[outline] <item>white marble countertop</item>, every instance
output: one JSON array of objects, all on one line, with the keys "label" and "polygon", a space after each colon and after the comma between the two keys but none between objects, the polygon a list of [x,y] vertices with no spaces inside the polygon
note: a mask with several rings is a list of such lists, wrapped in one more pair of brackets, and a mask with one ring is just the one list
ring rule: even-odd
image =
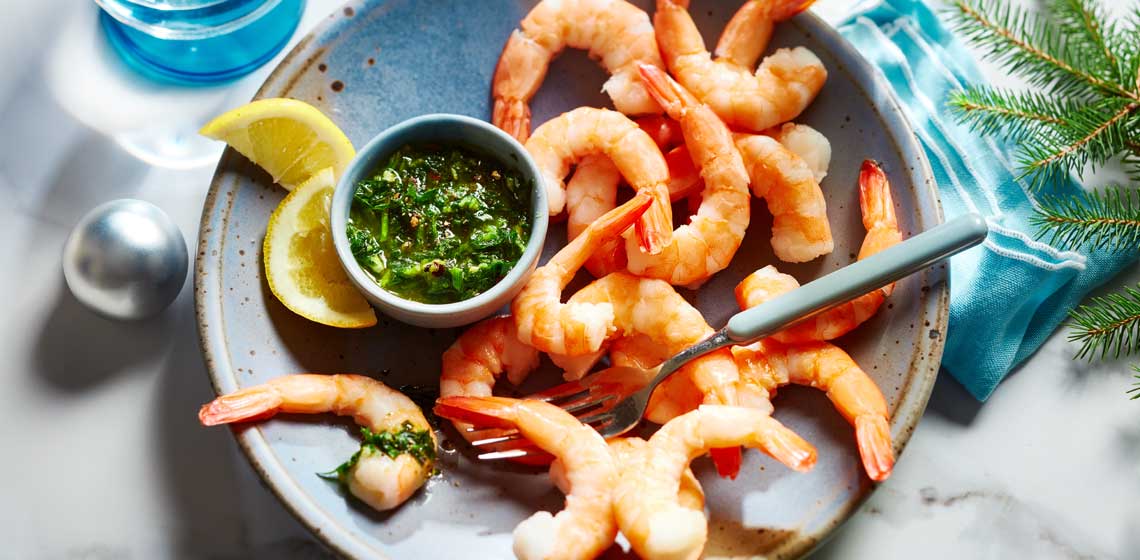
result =
[{"label": "white marble countertop", "polygon": [[[273,64],[232,86],[184,94],[156,90],[109,66],[94,24],[94,7],[87,0],[0,0],[0,69],[0,193],[0,289],[5,303],[0,329],[0,539],[10,558],[198,558],[325,557],[326,552],[265,490],[225,430],[201,430],[193,412],[213,396],[198,348],[189,280],[176,303],[161,317],[141,324],[112,323],[92,315],[66,291],[60,269],[60,250],[71,225],[95,204],[124,195],[149,200],[168,212],[193,245],[206,189],[220,148],[211,145],[180,169],[145,163],[126,149],[142,154],[140,122],[172,129],[250,97]],[[1130,377],[1125,362],[1090,366],[1070,360],[1074,349],[1061,332],[1008,379],[985,405],[977,403],[949,376],[940,377],[926,413],[892,476],[816,555],[820,558],[1139,558],[1140,547],[1140,403],[1126,400]],[[337,0],[309,0],[301,30],[306,30],[338,4]],[[163,149],[194,152],[202,147],[191,142],[169,144]],[[845,1],[825,0],[814,9],[825,15]],[[1140,266],[1125,272],[1120,282],[1140,281]],[[990,68],[990,75],[1001,84],[1001,73]]]}]

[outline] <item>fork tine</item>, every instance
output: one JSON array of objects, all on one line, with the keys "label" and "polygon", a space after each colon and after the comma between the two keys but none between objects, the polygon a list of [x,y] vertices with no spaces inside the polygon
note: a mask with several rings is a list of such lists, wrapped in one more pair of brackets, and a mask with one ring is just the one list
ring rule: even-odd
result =
[{"label": "fork tine", "polygon": [[477,457],[480,460],[500,460],[524,457],[530,454],[527,449],[520,448],[516,448],[503,451],[498,451],[479,454]]},{"label": "fork tine", "polygon": [[588,377],[581,380],[568,382],[534,393],[524,398],[548,401],[569,396],[580,393],[589,391],[589,387],[581,382],[588,378]]},{"label": "fork tine", "polygon": [[477,447],[512,441],[523,439],[521,435],[517,432],[512,434],[494,437],[478,439],[470,441],[470,445]]},{"label": "fork tine", "polygon": [[616,399],[616,395],[609,394],[594,398],[588,398],[562,405],[562,409],[576,416],[578,412],[593,408],[597,406],[602,406],[606,403]]},{"label": "fork tine", "polygon": [[[613,415],[608,411],[599,413],[579,419],[583,424],[592,425],[597,422],[613,419]],[[592,426],[599,429],[602,426]]]}]

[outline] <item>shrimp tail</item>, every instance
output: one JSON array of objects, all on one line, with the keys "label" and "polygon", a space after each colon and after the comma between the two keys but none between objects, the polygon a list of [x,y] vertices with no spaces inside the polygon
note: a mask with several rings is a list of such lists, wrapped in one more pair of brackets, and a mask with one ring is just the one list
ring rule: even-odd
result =
[{"label": "shrimp tail", "polygon": [[522,143],[525,143],[529,135],[531,115],[529,107],[525,101],[518,99],[498,98],[494,100],[492,123]]},{"label": "shrimp tail", "polygon": [[732,448],[718,448],[709,450],[709,454],[720,477],[735,480],[741,468],[742,462],[742,450],[739,446]]},{"label": "shrimp tail", "polygon": [[778,22],[786,20],[809,8],[813,4],[815,0],[778,0],[769,8],[771,17],[773,21]]},{"label": "shrimp tail", "polygon": [[465,422],[482,427],[495,428],[513,428],[516,424],[517,411],[516,406],[517,400],[500,397],[483,397],[454,396],[438,399],[433,409],[436,415],[450,420]]},{"label": "shrimp tail", "polygon": [[870,478],[875,481],[885,480],[891,474],[895,460],[891,443],[890,429],[886,418],[877,414],[867,414],[858,416],[855,420],[856,438],[859,451],[865,470]]},{"label": "shrimp tail", "polygon": [[660,184],[653,188],[640,191],[648,195],[652,204],[641,216],[636,225],[636,231],[640,244],[640,249],[647,254],[654,255],[659,254],[670,243],[673,229],[671,211],[667,212],[670,208],[670,191],[668,185]]},{"label": "shrimp tail", "polygon": [[600,240],[618,237],[631,225],[649,211],[655,203],[655,196],[640,190],[634,197],[617,208],[606,213],[587,228],[584,235],[592,238],[587,242],[587,246],[592,246]]},{"label": "shrimp tail", "polygon": [[279,411],[283,400],[279,393],[267,387],[258,386],[221,396],[201,407],[198,418],[203,426],[211,426],[236,422],[243,422],[260,420],[272,417]]},{"label": "shrimp tail", "polygon": [[817,459],[817,453],[814,447],[790,429],[774,420],[770,420],[772,424],[770,428],[759,431],[759,447],[772,457],[790,468],[799,472],[807,472],[813,468]]},{"label": "shrimp tail", "polygon": [[897,227],[897,218],[893,206],[893,201],[886,175],[878,164],[871,160],[863,160],[858,181],[860,194],[859,201],[865,229],[869,232],[877,226],[881,227],[885,225]]},{"label": "shrimp tail", "polygon": [[700,105],[696,97],[674,80],[663,70],[653,65],[643,63],[638,66],[647,90],[651,95],[672,119],[680,120],[686,109]]},{"label": "shrimp tail", "polygon": [[521,143],[526,141],[530,131],[530,109],[528,103],[540,86],[547,71],[552,54],[539,43],[529,38],[522,31],[516,30],[510,36],[497,63],[492,80],[492,94],[494,101],[492,117],[493,124],[517,139]]}]

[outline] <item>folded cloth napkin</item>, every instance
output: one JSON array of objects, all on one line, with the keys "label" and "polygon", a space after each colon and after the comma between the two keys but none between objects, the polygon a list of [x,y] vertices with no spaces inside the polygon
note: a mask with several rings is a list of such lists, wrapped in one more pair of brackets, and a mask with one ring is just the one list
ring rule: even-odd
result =
[{"label": "folded cloth napkin", "polygon": [[[1033,192],[1012,162],[1012,144],[976,133],[957,123],[945,103],[950,91],[985,82],[971,55],[944,25],[943,18],[920,0],[877,0],[861,3],[836,26],[840,32],[891,84],[931,163],[947,218],[975,211],[985,215],[991,231],[985,243],[950,259],[950,319],[942,365],[979,400],[986,400],[1005,376],[1044,342],[1088,292],[1122,269],[1131,259],[1105,251],[1064,251],[1035,239],[1035,228],[1028,223],[1041,192]],[[1084,196],[1079,184],[1069,182],[1047,188],[1049,194]]]}]

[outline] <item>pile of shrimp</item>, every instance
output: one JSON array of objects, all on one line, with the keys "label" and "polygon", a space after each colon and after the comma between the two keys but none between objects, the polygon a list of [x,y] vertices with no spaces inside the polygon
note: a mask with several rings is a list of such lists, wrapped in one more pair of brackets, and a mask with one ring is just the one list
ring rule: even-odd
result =
[{"label": "pile of shrimp", "polygon": [[[677,289],[696,289],[730,265],[747,232],[752,196],[763,199],[773,219],[770,240],[774,255],[782,262],[806,263],[834,251],[822,182],[829,170],[831,146],[822,133],[794,120],[812,103],[828,76],[822,61],[805,47],[779,48],[761,60],[775,26],[810,6],[813,0],[747,0],[730,21],[710,54],[684,0],[657,0],[653,16],[623,0],[541,0],[508,38],[492,77],[493,123],[522,142],[540,170],[552,217],[565,214],[568,243],[532,273],[505,315],[488,318],[466,329],[443,354],[436,414],[452,421],[463,438],[492,429],[518,430],[530,448],[522,462],[549,467],[554,484],[566,494],[565,508],[556,514],[540,511],[519,525],[514,532],[514,553],[521,559],[594,558],[612,545],[619,530],[642,558],[697,559],[708,537],[703,492],[688,463],[708,453],[722,477],[737,478],[743,447],[758,449],[795,471],[811,470],[818,456],[814,446],[774,419],[771,399],[779,387],[794,383],[821,389],[852,427],[864,470],[873,481],[886,480],[895,464],[888,405],[873,379],[843,350],[830,342],[871,318],[892,293],[889,285],[757,342],[713,352],[688,363],[654,391],[644,419],[661,427],[647,440],[627,436],[607,440],[566,411],[541,401],[493,396],[503,373],[513,386],[522,383],[546,355],[571,380],[581,378],[606,357],[611,365],[650,369],[715,331]],[[394,509],[416,492],[432,471],[436,437],[411,399],[369,377],[293,375],[217,398],[200,410],[203,425],[264,419],[278,412],[348,414],[375,433],[404,434],[427,430],[432,453],[380,452],[365,445],[340,473],[350,492],[376,509]],[[611,75],[602,87],[615,108],[577,107],[531,129],[530,103],[554,58],[566,47],[587,50]],[[865,234],[860,259],[902,240],[887,178],[870,159],[860,169],[858,187]],[[798,287],[797,280],[768,264],[736,285],[736,301],[745,310]],[[603,372],[615,388],[632,392],[649,382],[619,367]],[[596,279],[572,294],[563,292],[584,267]],[[673,203],[687,201],[688,217],[674,229]],[[633,190],[627,201],[618,203],[622,183]]]},{"label": "pile of shrimp", "polygon": [[[572,381],[588,373],[605,357],[611,365],[650,369],[715,331],[677,289],[696,289],[730,265],[748,230],[751,197],[763,198],[773,219],[770,240],[774,255],[782,262],[809,262],[835,249],[821,182],[827,174],[832,149],[823,134],[794,120],[812,103],[828,76],[820,59],[804,47],[779,49],[760,60],[776,25],[807,8],[812,0],[748,0],[731,19],[711,54],[682,0],[657,0],[653,16],[622,0],[542,0],[507,40],[492,80],[493,123],[522,141],[539,168],[551,216],[566,215],[568,243],[534,272],[510,306],[510,314],[490,318],[467,329],[444,354],[436,414],[454,421],[462,437],[485,436],[487,429],[516,429],[528,442],[524,463],[549,465],[553,481],[566,495],[566,508],[555,515],[541,511],[517,526],[513,552],[520,558],[593,558],[611,546],[619,530],[643,558],[697,558],[707,538],[703,492],[688,463],[707,452],[722,477],[736,478],[743,446],[758,449],[798,472],[813,468],[816,448],[771,417],[773,394],[786,384],[820,388],[853,428],[864,471],[874,482],[888,478],[894,463],[889,407],[875,382],[846,352],[831,342],[872,317],[893,290],[889,285],[755,343],[717,351],[690,362],[653,392],[644,420],[661,425],[649,439],[618,437],[608,441],[564,410],[541,401],[493,396],[499,376],[518,386],[537,366],[543,353]],[[543,81],[551,60],[567,47],[587,50],[611,75],[603,87],[616,108],[576,107],[531,129],[529,102]],[[860,208],[866,233],[858,258],[862,259],[902,240],[889,186],[882,168],[868,159],[859,173]],[[734,290],[740,309],[751,308],[800,286],[796,280],[769,264],[746,277]],[[635,391],[649,382],[627,368],[600,371],[617,391]],[[563,293],[584,267],[595,279],[574,293]],[[673,203],[686,201],[690,216],[674,229]],[[618,203],[622,183],[633,190],[627,202]]]}]

